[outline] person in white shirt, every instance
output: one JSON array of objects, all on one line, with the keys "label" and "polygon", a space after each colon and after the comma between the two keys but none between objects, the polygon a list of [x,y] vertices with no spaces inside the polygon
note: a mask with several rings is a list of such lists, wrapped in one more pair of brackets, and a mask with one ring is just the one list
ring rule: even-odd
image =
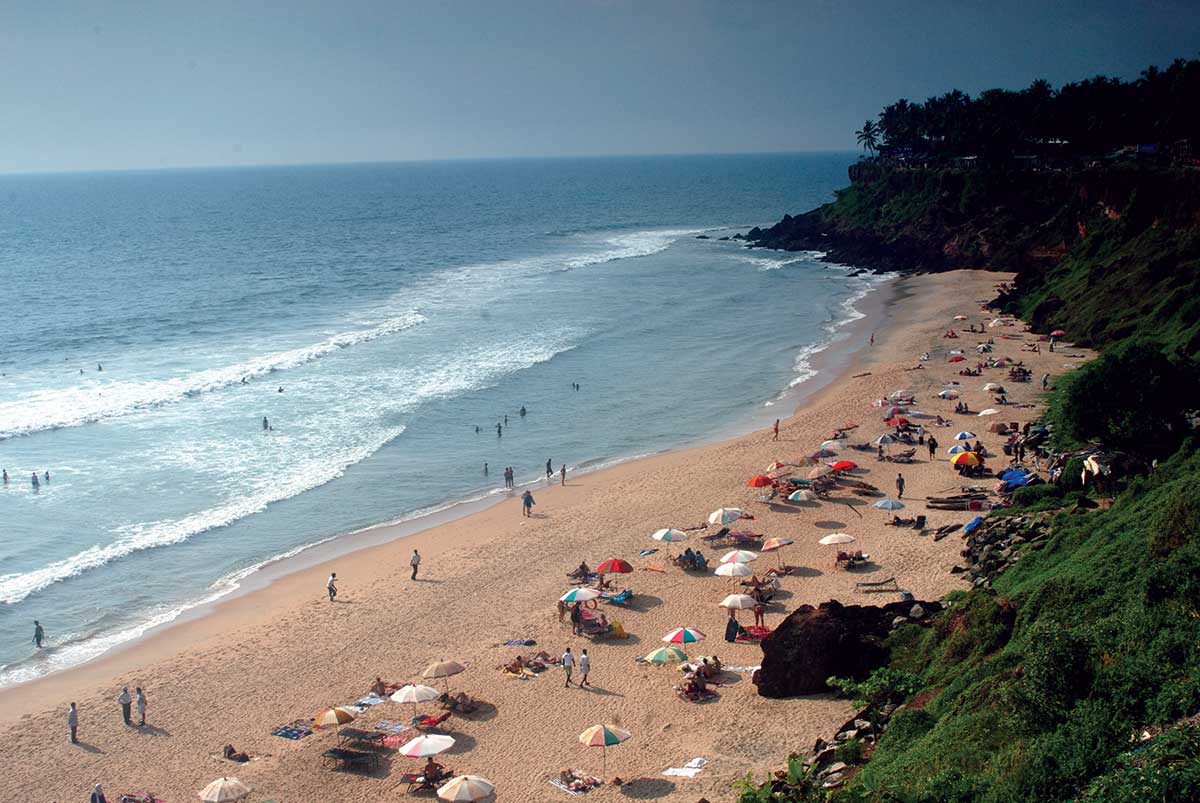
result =
[{"label": "person in white shirt", "polygon": [[145,715],[147,704],[146,697],[141,687],[137,687],[135,691],[135,702],[140,721],[138,726],[145,726],[146,722]]},{"label": "person in white shirt", "polygon": [[421,557],[417,549],[414,548],[413,553],[410,560],[410,564],[412,568],[411,579],[416,580],[419,564],[420,566]]},{"label": "person in white shirt", "polygon": [[588,685],[588,676],[590,669],[590,658],[586,648],[584,648],[579,658],[579,667],[581,674],[581,679],[578,685],[581,687]]},{"label": "person in white shirt", "polygon": [[332,603],[337,594],[336,581],[336,573],[331,573],[331,574],[327,582],[327,589],[329,600]]},{"label": "person in white shirt", "polygon": [[123,720],[126,725],[132,725],[131,716],[131,710],[132,698],[128,691],[127,687],[123,687],[121,692],[118,697],[118,701],[121,707]]},{"label": "person in white shirt", "polygon": [[564,687],[569,687],[571,684],[571,679],[575,660],[570,648],[567,647],[562,657],[561,663],[565,673],[566,679]]}]

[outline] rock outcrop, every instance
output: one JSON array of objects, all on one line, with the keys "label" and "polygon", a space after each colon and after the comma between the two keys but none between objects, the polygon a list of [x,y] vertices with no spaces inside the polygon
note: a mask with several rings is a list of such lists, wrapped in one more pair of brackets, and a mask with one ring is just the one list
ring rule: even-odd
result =
[{"label": "rock outcrop", "polygon": [[762,642],[763,656],[761,668],[753,677],[761,696],[777,698],[819,693],[829,691],[825,681],[829,676],[864,678],[873,670],[886,662],[888,653],[883,641],[894,627],[912,621],[927,621],[944,606],[939,602],[898,602],[880,606],[845,606],[833,600],[816,607],[805,605],[795,610]]}]

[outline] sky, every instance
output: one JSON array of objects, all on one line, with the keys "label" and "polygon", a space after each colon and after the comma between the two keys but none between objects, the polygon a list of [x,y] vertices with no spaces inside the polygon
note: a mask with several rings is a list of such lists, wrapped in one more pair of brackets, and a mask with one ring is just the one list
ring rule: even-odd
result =
[{"label": "sky", "polygon": [[0,5],[0,173],[222,165],[588,155],[853,150],[855,129],[899,96],[918,100],[956,88],[972,93],[991,87],[1021,88],[1039,76],[1058,84],[1102,73],[1132,79],[1147,65],[1200,55],[1200,2],[1189,0],[1011,2],[818,0],[718,2],[714,0],[493,0],[486,2],[383,0],[146,0],[134,1],[7,0]]}]

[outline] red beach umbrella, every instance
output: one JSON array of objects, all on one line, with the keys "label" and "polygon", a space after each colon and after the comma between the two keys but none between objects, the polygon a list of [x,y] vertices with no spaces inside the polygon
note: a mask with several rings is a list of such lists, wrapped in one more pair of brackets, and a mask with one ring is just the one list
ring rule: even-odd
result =
[{"label": "red beach umbrella", "polygon": [[1050,333],[1050,337],[1057,337],[1055,338],[1066,336],[1067,333],[1061,329],[1056,329]]},{"label": "red beach umbrella", "polygon": [[774,484],[774,480],[770,477],[762,474],[753,477],[747,482],[747,486],[754,488],[768,487]]},{"label": "red beach umbrella", "polygon": [[965,357],[961,355],[952,355],[948,360],[949,363],[954,363],[964,361]]},{"label": "red beach umbrella", "polygon": [[600,574],[617,573],[633,573],[633,568],[630,564],[623,560],[622,559],[609,559],[603,562],[598,566],[596,571]]},{"label": "red beach umbrella", "polygon": [[832,464],[830,467],[836,472],[849,471],[858,468],[857,464],[852,461],[847,460],[843,460]]},{"label": "red beach umbrella", "polygon": [[908,419],[900,416],[896,416],[891,418],[886,422],[888,426],[894,427],[905,426],[910,423]]}]

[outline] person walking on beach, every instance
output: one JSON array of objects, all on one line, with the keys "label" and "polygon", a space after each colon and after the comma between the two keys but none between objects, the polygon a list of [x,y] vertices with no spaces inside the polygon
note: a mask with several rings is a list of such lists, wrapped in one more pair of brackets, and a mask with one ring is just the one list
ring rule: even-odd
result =
[{"label": "person walking on beach", "polygon": [[42,649],[45,641],[45,634],[44,629],[38,620],[34,621],[35,626],[33,638],[33,642],[37,649]]},{"label": "person walking on beach", "polygon": [[131,713],[132,697],[128,691],[127,687],[123,687],[117,699],[121,707],[122,717],[125,725],[132,726]]},{"label": "person walking on beach", "polygon": [[419,566],[421,561],[421,557],[417,549],[414,548],[410,561],[411,569],[411,579],[416,581]]},{"label": "person walking on beach", "polygon": [[779,435],[780,419],[776,419],[773,426],[773,436],[772,441],[779,441]]},{"label": "person walking on beach", "polygon": [[564,688],[570,687],[573,669],[575,660],[570,647],[567,647],[561,659],[561,663],[565,673],[565,681]]},{"label": "person walking on beach", "polygon": [[565,487],[565,481],[567,469],[566,465],[562,464],[560,468],[560,484]]},{"label": "person walking on beach", "polygon": [[869,339],[869,346],[873,346],[875,342],[875,334],[876,333],[872,332]]},{"label": "person walking on beach", "polygon": [[531,517],[532,513],[532,508],[535,504],[535,502],[530,491],[526,490],[523,495],[522,499],[523,513],[523,517]]},{"label": "person walking on beach", "polygon": [[931,434],[927,440],[927,444],[929,452],[929,457],[930,461],[934,461],[938,443],[935,437]]},{"label": "person walking on beach", "polygon": [[905,481],[902,474],[898,473],[896,480],[896,486],[898,495],[898,499],[903,497],[905,485]]},{"label": "person walking on beach", "polygon": [[136,687],[135,692],[135,702],[139,718],[139,727],[146,726],[146,718],[145,716],[147,704],[145,693],[141,687]]},{"label": "person walking on beach", "polygon": [[1041,387],[1043,391],[1048,391],[1049,385],[1050,373],[1045,373],[1041,380]]},{"label": "person walking on beach", "polygon": [[336,581],[336,574],[334,571],[327,580],[327,590],[329,601],[333,602],[337,594]]},{"label": "person walking on beach", "polygon": [[552,459],[548,458],[545,465],[546,479],[549,480],[553,474],[552,463]]},{"label": "person walking on beach", "polygon": [[579,660],[579,669],[581,674],[581,678],[579,682],[579,688],[589,685],[588,681],[588,677],[590,669],[590,658],[587,649],[583,648]]},{"label": "person walking on beach", "polygon": [[67,722],[70,733],[70,740],[72,744],[78,744],[77,736],[78,720],[78,716],[77,707],[75,702],[70,702],[69,709],[67,715]]}]

